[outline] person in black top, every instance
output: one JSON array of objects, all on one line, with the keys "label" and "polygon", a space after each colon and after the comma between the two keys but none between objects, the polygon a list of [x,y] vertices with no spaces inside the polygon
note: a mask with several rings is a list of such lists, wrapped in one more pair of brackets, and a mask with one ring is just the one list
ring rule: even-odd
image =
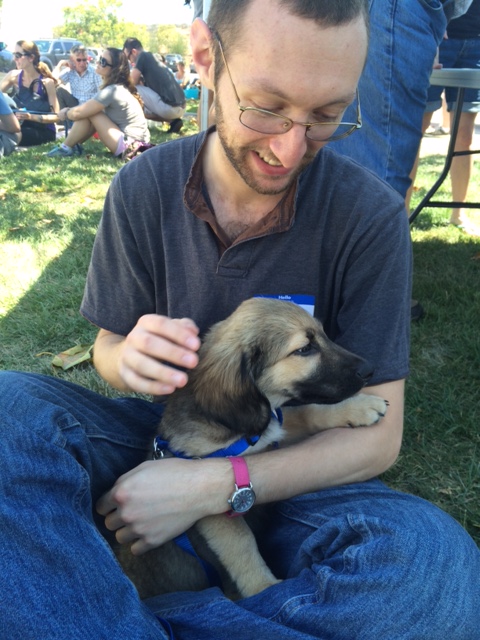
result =
[{"label": "person in black top", "polygon": [[183,125],[182,117],[186,107],[186,102],[183,90],[178,84],[170,70],[157,59],[152,53],[144,51],[141,42],[135,38],[127,38],[123,46],[124,53],[133,67],[131,73],[132,78],[144,103],[145,116],[148,118],[170,123],[169,132],[178,133]]}]

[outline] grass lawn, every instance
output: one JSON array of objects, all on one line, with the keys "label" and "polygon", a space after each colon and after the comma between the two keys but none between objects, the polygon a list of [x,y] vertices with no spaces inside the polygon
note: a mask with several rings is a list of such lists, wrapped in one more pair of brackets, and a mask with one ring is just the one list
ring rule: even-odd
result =
[{"label": "grass lawn", "polygon": [[[123,164],[113,158],[99,142],[92,140],[85,145],[86,154],[80,158],[50,159],[43,155],[50,147],[38,147],[12,155],[1,162],[0,205],[0,368],[33,371],[59,376],[109,394],[115,393],[102,382],[89,363],[65,371],[51,367],[52,355],[76,345],[91,345],[97,331],[78,314],[88,262],[106,191],[111,179]],[[424,320],[412,326],[412,348],[411,375],[407,383],[406,423],[404,445],[398,462],[384,477],[393,486],[429,499],[454,515],[480,543],[480,438],[478,426],[480,422],[480,238],[472,239],[448,224],[449,210],[431,209],[422,212],[412,228],[415,260],[414,297],[420,300],[426,311]],[[421,164],[413,206],[417,203],[441,166],[442,156],[429,156]],[[152,126],[152,141],[158,143],[173,138],[156,125]],[[480,171],[476,168],[470,195],[472,199],[480,199]],[[191,121],[181,132],[185,136],[196,130]],[[196,105],[192,102],[190,110],[194,113]],[[443,192],[449,197],[448,185]]]}]

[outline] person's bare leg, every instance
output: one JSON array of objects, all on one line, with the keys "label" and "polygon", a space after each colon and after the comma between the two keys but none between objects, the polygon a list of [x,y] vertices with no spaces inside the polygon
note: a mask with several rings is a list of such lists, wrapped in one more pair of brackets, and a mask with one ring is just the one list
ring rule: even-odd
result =
[{"label": "person's bare leg", "polygon": [[77,144],[85,142],[88,139],[94,134],[95,130],[91,123],[90,119],[86,118],[87,119],[78,120],[74,122],[64,142],[64,144],[71,148],[73,148]]},{"label": "person's bare leg", "polygon": [[450,132],[450,120],[447,105],[445,93],[444,91],[442,94],[442,121],[441,128],[445,134]]},{"label": "person's bare leg", "polygon": [[90,118],[92,124],[97,132],[100,139],[107,148],[114,154],[116,153],[120,139],[124,137],[124,134],[112,120],[102,112]]},{"label": "person's bare leg", "polygon": [[[453,159],[450,173],[451,177],[452,191],[452,200],[459,202],[465,202],[467,197],[468,188],[473,168],[473,155],[459,156]],[[473,135],[476,113],[462,113],[460,119],[459,127],[455,147],[455,151],[463,151],[470,150],[473,142]],[[464,225],[468,226],[469,222],[464,208],[453,208],[451,214],[450,223],[457,225]]]}]

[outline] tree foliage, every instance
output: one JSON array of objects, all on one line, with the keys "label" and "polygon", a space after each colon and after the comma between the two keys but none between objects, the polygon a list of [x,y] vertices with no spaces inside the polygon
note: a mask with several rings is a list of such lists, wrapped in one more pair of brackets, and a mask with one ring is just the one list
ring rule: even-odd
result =
[{"label": "tree foliage", "polygon": [[70,7],[66,7],[63,11],[64,19],[63,25],[55,29],[56,35],[64,37],[72,37],[81,41],[86,45],[94,45],[103,44],[107,46],[114,46],[116,39],[119,21],[117,14],[118,9],[122,6],[121,0],[99,0],[94,4],[87,4],[85,3]]},{"label": "tree foliage", "polygon": [[188,39],[185,34],[180,31],[175,25],[156,25],[150,28],[150,35],[149,50],[162,53],[178,53],[185,57],[188,52]]},{"label": "tree foliage", "polygon": [[63,9],[63,24],[54,29],[55,37],[70,37],[78,39],[87,46],[112,46],[120,48],[127,37],[136,37],[141,41],[145,49],[154,52],[169,53],[167,52],[178,53],[185,56],[188,52],[188,37],[174,25],[157,25],[149,26],[130,23],[118,18],[118,11],[122,5],[122,0],[99,0],[93,3],[83,3]]}]

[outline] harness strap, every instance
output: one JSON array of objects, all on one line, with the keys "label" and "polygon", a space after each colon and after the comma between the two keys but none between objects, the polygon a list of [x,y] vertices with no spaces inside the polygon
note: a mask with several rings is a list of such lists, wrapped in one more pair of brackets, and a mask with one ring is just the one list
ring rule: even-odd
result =
[{"label": "harness strap", "polygon": [[205,561],[197,554],[186,533],[184,533],[174,538],[174,541],[181,549],[193,557],[200,563],[206,575],[211,587],[216,586],[221,587],[221,582],[220,577],[214,567]]},{"label": "harness strap", "polygon": [[[214,451],[202,457],[205,458],[228,457],[235,457],[240,455],[245,452],[248,448],[255,445],[259,440],[261,436],[254,436],[250,438],[243,437],[225,448]],[[192,456],[188,456],[185,452],[173,450],[170,446],[169,442],[160,436],[154,437],[153,454],[153,458],[156,460],[164,457],[167,450],[172,456],[187,459],[192,459]],[[282,426],[283,422],[283,414],[280,408],[271,411],[272,418],[278,421]]]},{"label": "harness strap", "polygon": [[[211,586],[221,586],[221,582],[218,574],[214,568],[197,554],[186,533],[184,533],[174,539],[174,541],[180,548],[199,561],[204,571]],[[205,456],[205,458],[220,457],[237,457],[247,449],[257,443],[261,436],[255,436],[251,438],[241,438],[228,447],[217,450]],[[160,436],[155,436],[153,446],[153,459],[158,460],[164,458],[167,451],[171,456],[187,459],[192,459],[192,456],[187,456],[184,452],[172,450],[167,440],[165,440]],[[283,424],[283,415],[281,409],[271,410],[272,418]]]}]

